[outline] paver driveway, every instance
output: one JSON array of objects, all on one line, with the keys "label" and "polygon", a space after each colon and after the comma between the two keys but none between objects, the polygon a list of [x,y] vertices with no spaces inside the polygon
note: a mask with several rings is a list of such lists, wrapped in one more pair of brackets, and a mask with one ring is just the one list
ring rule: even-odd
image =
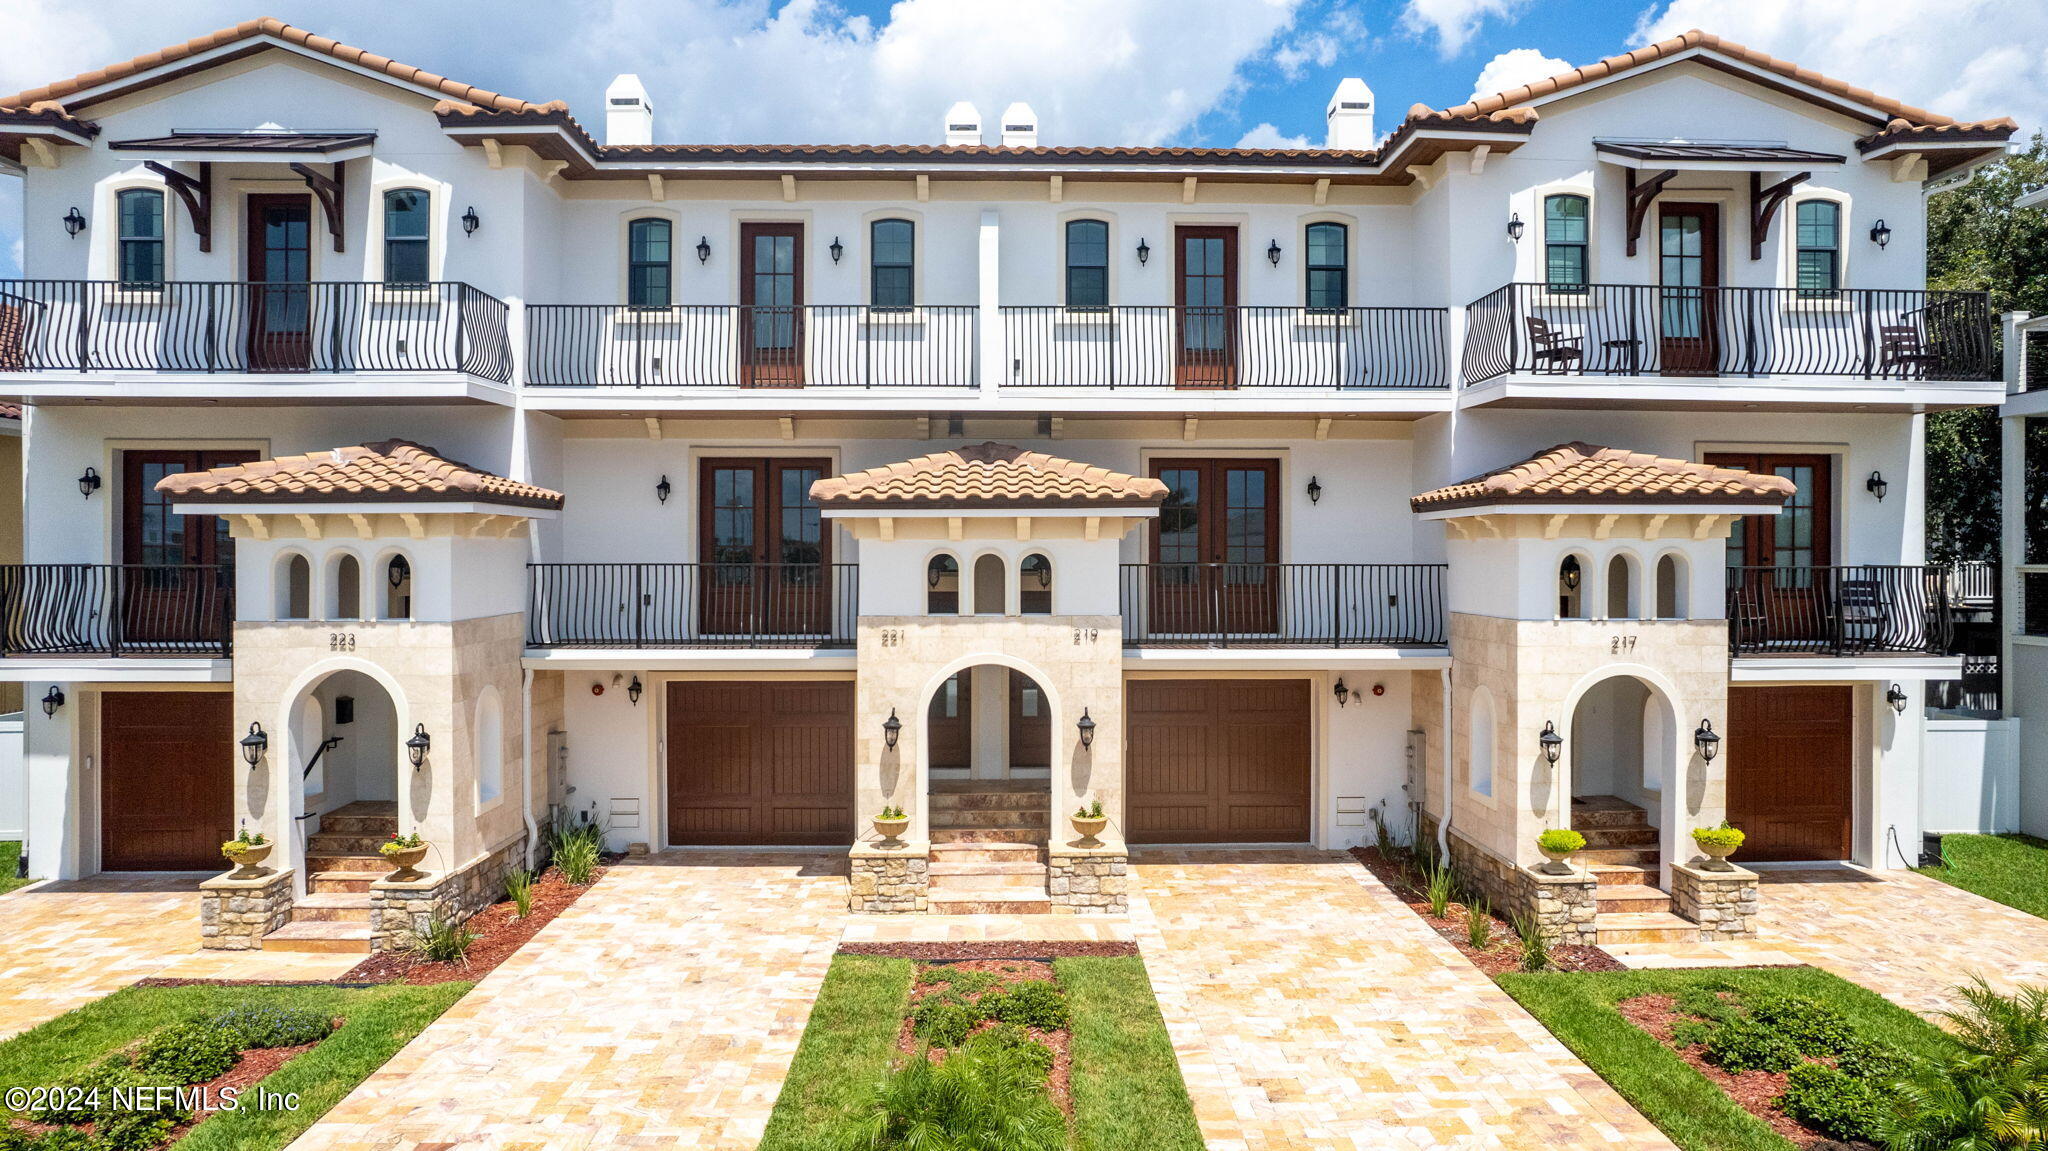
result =
[{"label": "paver driveway", "polygon": [[1133,922],[1209,1147],[1221,1151],[1392,1148],[1671,1148],[1671,1143],[1348,855],[1309,851],[1139,850],[1132,855],[1140,893],[1133,901]]}]

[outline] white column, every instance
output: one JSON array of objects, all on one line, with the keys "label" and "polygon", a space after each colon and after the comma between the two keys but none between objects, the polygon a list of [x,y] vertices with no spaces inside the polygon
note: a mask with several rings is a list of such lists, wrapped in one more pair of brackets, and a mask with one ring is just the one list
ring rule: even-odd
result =
[{"label": "white column", "polygon": [[971,777],[977,779],[1005,779],[1009,773],[1009,719],[1010,669],[997,665],[977,665],[971,669]]},{"label": "white column", "polygon": [[999,212],[991,207],[981,211],[978,240],[978,288],[980,356],[979,387],[983,399],[993,398],[1007,375],[1004,333],[1000,310],[1000,272],[999,267],[1000,235]]},{"label": "white column", "polygon": [[56,685],[65,691],[66,701],[53,716],[45,716],[41,700],[52,685],[44,682],[25,684],[25,770],[28,790],[25,851],[29,857],[30,875],[40,878],[74,879],[84,875],[89,853],[85,849],[84,804],[88,790],[78,720],[83,708],[78,685]]}]

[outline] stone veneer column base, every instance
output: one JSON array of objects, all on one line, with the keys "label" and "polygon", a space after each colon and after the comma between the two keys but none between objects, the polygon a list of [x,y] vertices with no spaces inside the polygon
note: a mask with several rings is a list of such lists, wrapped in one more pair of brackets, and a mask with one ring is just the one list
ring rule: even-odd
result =
[{"label": "stone veneer column base", "polygon": [[200,883],[202,942],[203,949],[234,950],[262,949],[262,937],[289,922],[293,905],[293,871],[281,868],[253,879],[234,879],[231,872]]},{"label": "stone veneer column base", "polygon": [[856,912],[897,913],[922,912],[928,910],[930,844],[921,840],[905,840],[902,847],[882,848],[871,842],[856,843],[850,850],[849,908]]},{"label": "stone veneer column base", "polygon": [[1677,914],[1698,924],[1700,940],[1707,941],[1753,938],[1757,936],[1756,917],[1759,910],[1758,875],[1740,867],[1730,871],[1710,871],[1694,865],[1673,863],[1671,897]]},{"label": "stone veneer column base", "polygon": [[501,898],[505,874],[525,864],[525,833],[453,871],[425,874],[421,879],[410,881],[380,879],[371,883],[371,949],[382,950],[399,946],[407,936],[426,931],[435,918],[460,923]]},{"label": "stone veneer column base", "polygon": [[[1512,922],[1517,915],[1534,917],[1546,942],[1553,945],[1596,945],[1597,935],[1595,924],[1597,878],[1589,871],[1576,867],[1571,875],[1554,876],[1520,865],[1460,836],[1454,823],[1448,836],[1452,868],[1463,885],[1484,895],[1496,913]],[[1425,813],[1418,820],[1419,841],[1431,849],[1435,847],[1437,819]]]},{"label": "stone veneer column base", "polygon": [[1128,910],[1128,853],[1125,845],[1107,842],[1097,847],[1082,847],[1071,844],[1053,843],[1048,848],[1048,889],[1054,914],[1126,914]]}]

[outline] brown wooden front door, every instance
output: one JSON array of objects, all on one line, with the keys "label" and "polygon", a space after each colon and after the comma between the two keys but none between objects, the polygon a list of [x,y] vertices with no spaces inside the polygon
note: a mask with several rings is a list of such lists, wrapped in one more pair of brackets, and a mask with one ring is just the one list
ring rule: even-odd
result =
[{"label": "brown wooden front door", "polygon": [[1281,574],[1279,562],[1279,462],[1275,459],[1155,459],[1150,474],[1165,483],[1169,493],[1152,531],[1148,631],[1159,634],[1260,635],[1277,630]]},{"label": "brown wooden front door", "polygon": [[853,842],[854,683],[847,681],[672,682],[667,691],[668,839],[674,845],[843,845]]},{"label": "brown wooden front door", "polygon": [[1836,584],[1819,571],[1832,564],[1832,458],[1826,455],[1793,453],[1708,453],[1705,463],[1787,478],[1797,489],[1778,516],[1743,516],[1732,525],[1727,545],[1728,609],[1738,643],[1751,650],[1766,650],[1772,642],[1808,644],[1829,634],[1834,625]]},{"label": "brown wooden front door", "polygon": [[1310,694],[1307,680],[1133,680],[1127,682],[1127,839],[1134,843],[1257,842],[1303,842],[1310,838]]},{"label": "brown wooden front door", "polygon": [[202,644],[225,635],[232,616],[233,544],[225,518],[209,515],[182,515],[173,511],[171,500],[154,489],[158,481],[171,474],[251,462],[260,456],[255,450],[132,450],[121,453],[122,570],[117,574],[117,587],[110,589],[122,628],[121,645],[140,647]]},{"label": "brown wooden front door", "polygon": [[234,836],[233,787],[240,759],[233,744],[232,692],[107,692],[100,695],[101,731],[101,866],[103,870],[221,870],[219,845]]},{"label": "brown wooden front door", "polygon": [[311,369],[310,325],[312,306],[310,280],[311,209],[309,197],[297,194],[262,194],[248,196],[246,223],[249,321],[247,331],[249,365],[252,371],[301,372]]},{"label": "brown wooden front door", "polygon": [[1720,308],[1720,243],[1718,206],[1698,203],[1664,203],[1659,206],[1659,300],[1660,358],[1663,374],[1680,375],[1712,374],[1718,369]]},{"label": "brown wooden front door", "polygon": [[1183,388],[1210,389],[1236,387],[1237,317],[1237,232],[1232,226],[1176,226],[1176,385]]},{"label": "brown wooden front door", "polygon": [[972,696],[972,674],[970,669],[951,675],[934,696],[928,709],[925,737],[928,742],[929,767],[969,770],[973,759]]},{"label": "brown wooden front door", "polygon": [[701,626],[713,635],[809,635],[829,632],[836,583],[831,568],[830,534],[809,491],[812,484],[831,472],[828,459],[706,459],[700,467]]},{"label": "brown wooden front door", "polygon": [[1009,688],[1008,733],[1009,763],[1012,768],[1049,768],[1051,764],[1051,738],[1049,706],[1042,689],[1030,677],[1012,669],[1008,672]]},{"label": "brown wooden front door", "polygon": [[752,387],[796,387],[804,383],[804,299],[803,225],[795,223],[749,223],[741,225],[740,284],[741,385]]},{"label": "brown wooden front door", "polygon": [[1725,750],[1728,821],[1746,832],[1742,858],[1757,861],[1847,860],[1852,850],[1853,783],[1853,689],[1846,685],[1777,685],[1729,688],[1729,716]]}]

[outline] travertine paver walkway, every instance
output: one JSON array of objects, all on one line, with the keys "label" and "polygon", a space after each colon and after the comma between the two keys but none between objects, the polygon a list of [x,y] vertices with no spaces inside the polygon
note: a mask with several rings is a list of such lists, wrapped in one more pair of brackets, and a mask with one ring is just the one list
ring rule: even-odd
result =
[{"label": "travertine paver walkway", "polygon": [[846,856],[782,852],[667,853],[620,865],[293,1144],[295,1151],[354,1151],[462,1147],[504,1149],[639,1148],[752,1149],[762,1133],[846,919]]},{"label": "travertine paver walkway", "polygon": [[1307,851],[1141,850],[1134,853],[1133,923],[1209,1147],[1221,1151],[1393,1148],[1671,1148],[1656,1129],[1348,855]]},{"label": "travertine paver walkway", "polygon": [[202,952],[200,946],[198,883],[206,874],[151,873],[130,875],[110,873],[85,880],[37,884],[0,897],[0,1040],[145,978],[155,976],[266,979],[330,979],[354,965],[361,957],[253,952]]}]

